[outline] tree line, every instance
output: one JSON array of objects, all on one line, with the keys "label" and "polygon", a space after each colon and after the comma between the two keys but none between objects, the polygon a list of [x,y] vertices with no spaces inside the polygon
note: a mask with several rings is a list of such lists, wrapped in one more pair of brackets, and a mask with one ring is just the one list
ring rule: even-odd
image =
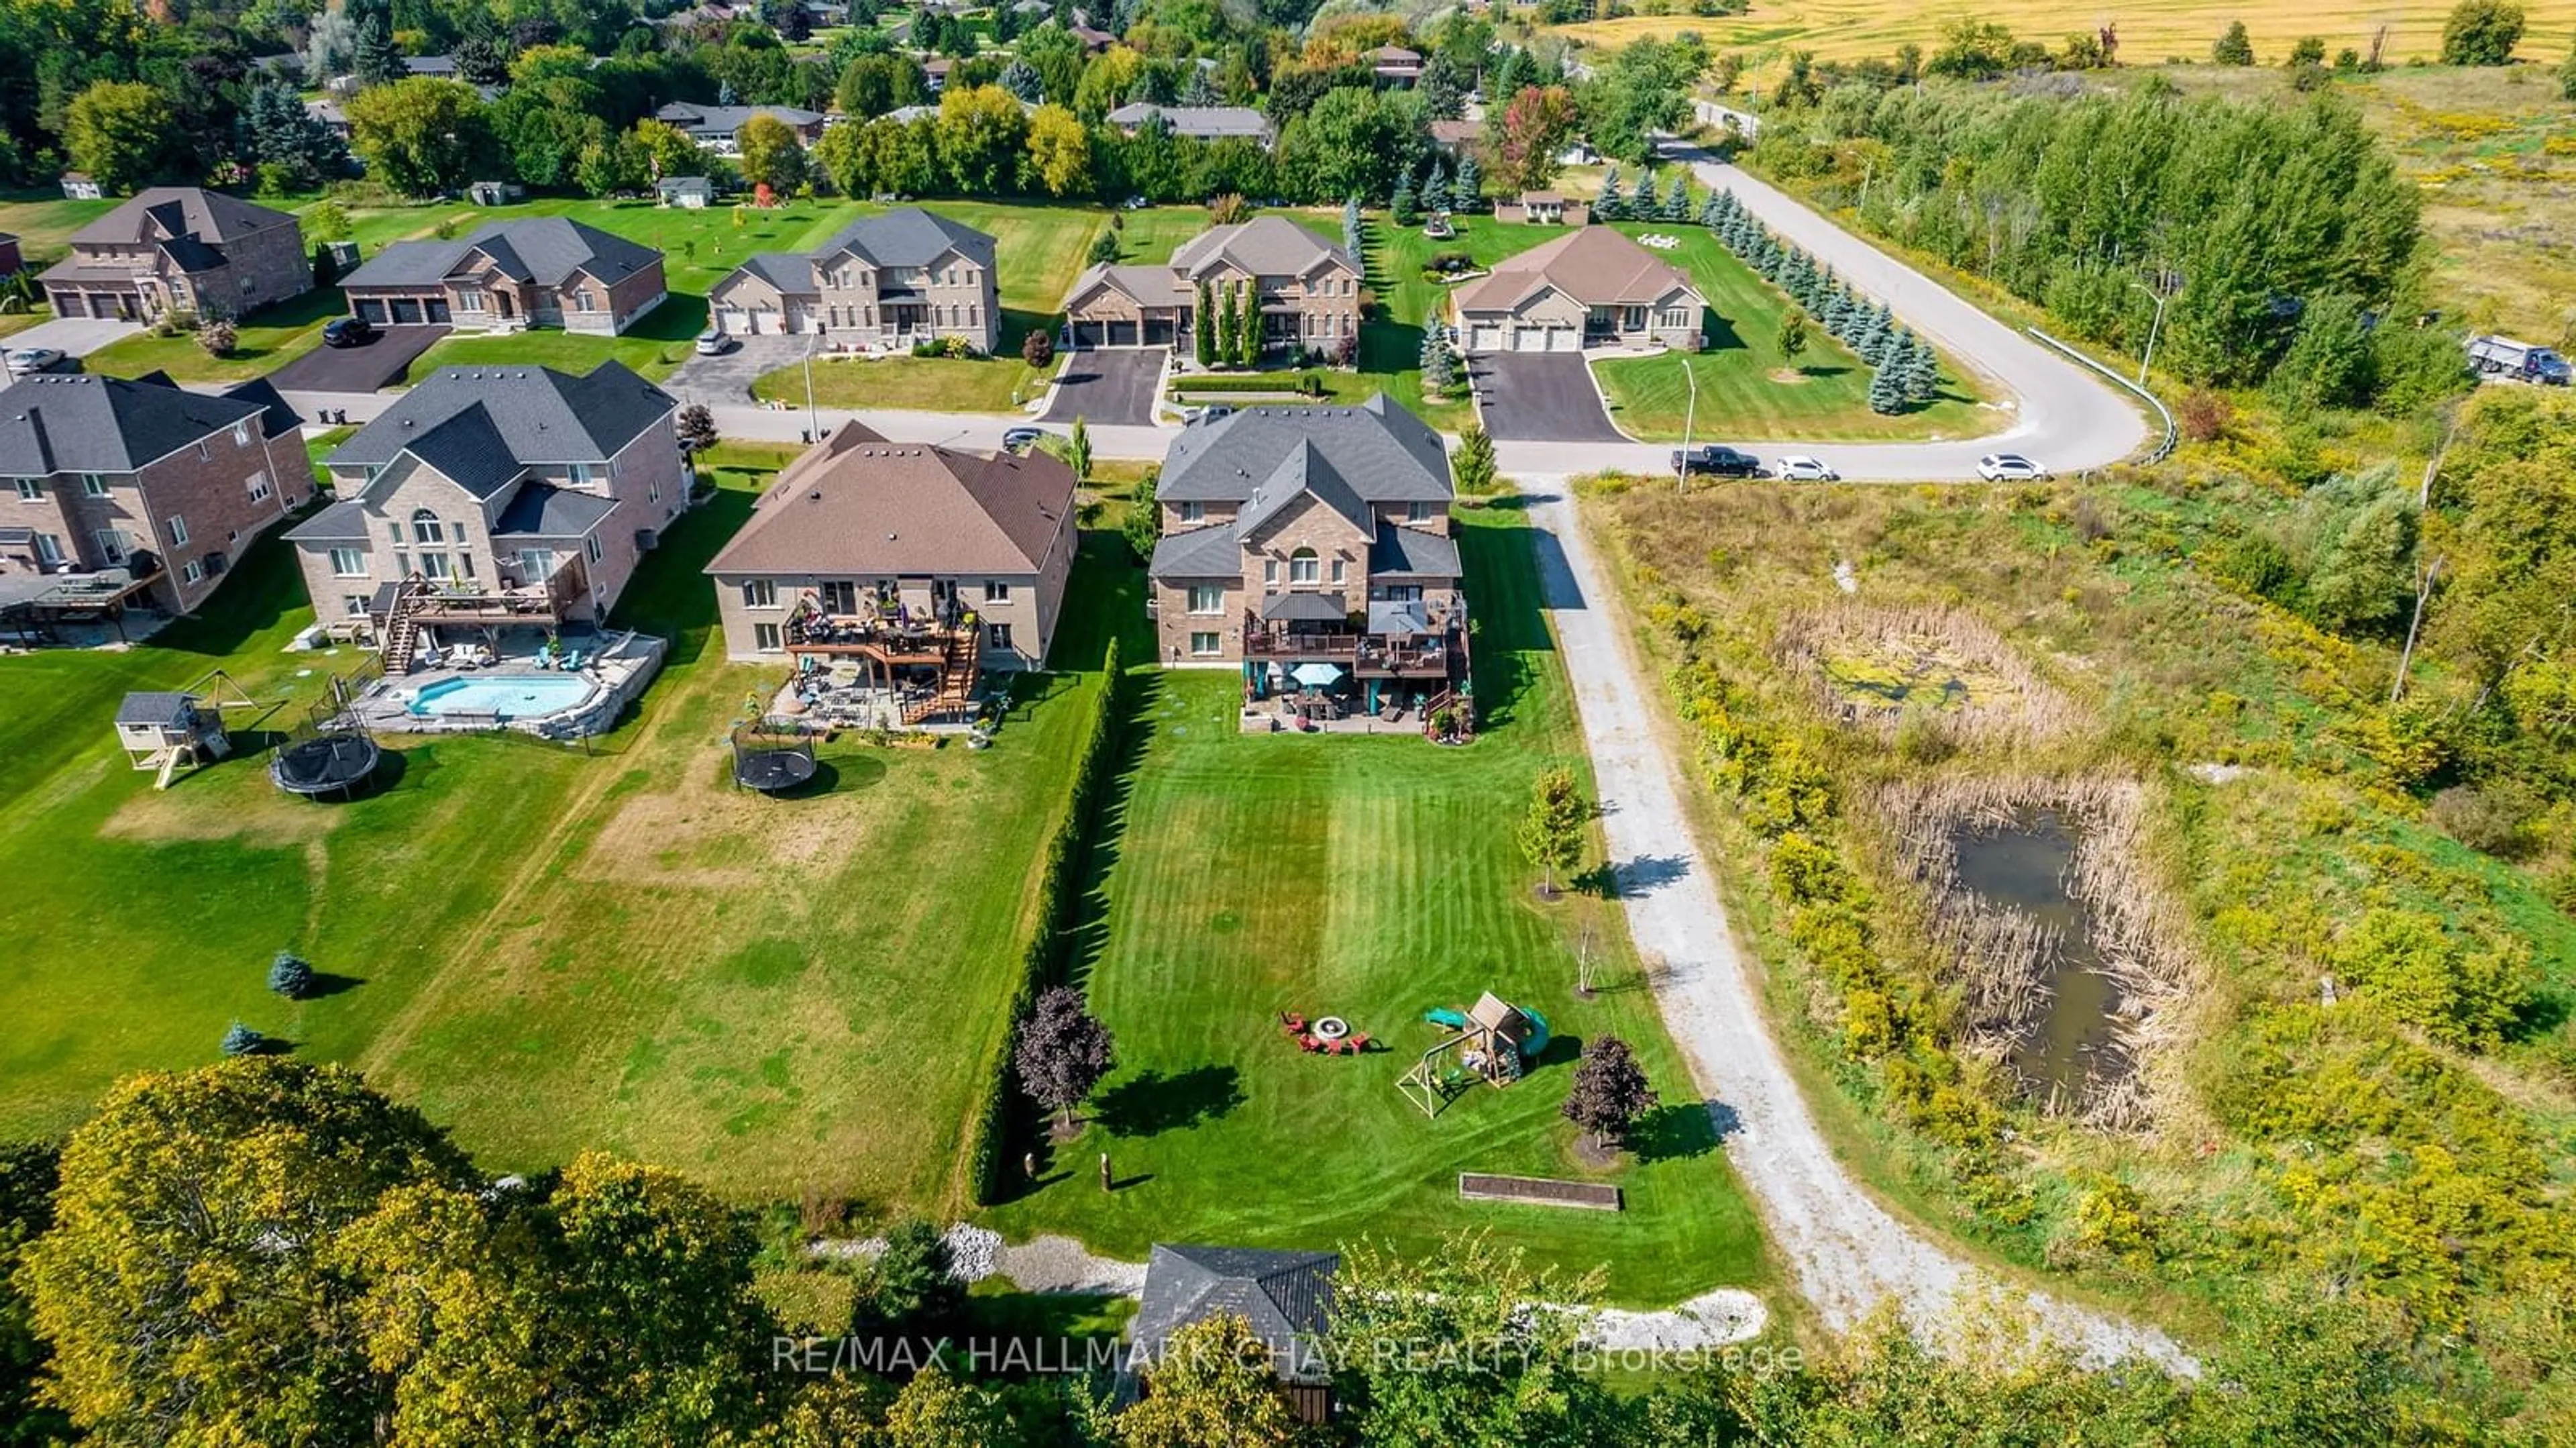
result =
[{"label": "tree line", "polygon": [[[1342,1408],[1331,1426],[1299,1426],[1273,1388],[1271,1356],[1240,1319],[1219,1315],[1187,1331],[1146,1370],[1143,1401],[1123,1408],[1104,1377],[979,1377],[929,1348],[971,1329],[970,1307],[943,1234],[918,1220],[894,1224],[855,1279],[847,1322],[801,1325],[917,1349],[875,1355],[890,1372],[832,1371],[757,1290],[762,1271],[817,1270],[794,1216],[778,1231],[677,1174],[596,1154],[527,1178],[490,1178],[416,1113],[373,1092],[353,1071],[253,1056],[194,1071],[128,1078],[65,1144],[0,1153],[0,1442],[550,1445],[685,1442],[753,1448],[1008,1448],[1012,1445],[1471,1444],[1910,1442],[2060,1443],[2073,1432],[2103,1441],[2214,1444],[2392,1441],[2419,1418],[2423,1385],[2368,1316],[2335,1304],[2257,1303],[2196,1385],[2135,1362],[2096,1372],[2040,1345],[1948,1360],[1928,1354],[1888,1315],[1821,1355],[1779,1350],[1673,1359],[1638,1392],[1613,1392],[1587,1329],[1598,1276],[1565,1276],[1470,1233],[1417,1257],[1368,1241],[1346,1244],[1324,1355]],[[1999,1298],[1960,1324],[2012,1345],[2027,1328]]]}]

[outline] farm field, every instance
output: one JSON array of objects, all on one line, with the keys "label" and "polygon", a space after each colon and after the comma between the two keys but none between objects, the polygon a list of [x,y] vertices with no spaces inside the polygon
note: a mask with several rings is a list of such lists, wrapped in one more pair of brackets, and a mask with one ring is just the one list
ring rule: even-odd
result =
[{"label": "farm field", "polygon": [[[2391,65],[2438,57],[2442,25],[2451,7],[2445,0],[2416,0],[2335,15],[2292,2],[2246,6],[2218,0],[2151,0],[2144,5],[2073,10],[2041,0],[2008,0],[1977,6],[1910,6],[1882,0],[1753,0],[1747,12],[1735,16],[1637,15],[1547,28],[1548,32],[1589,45],[1618,45],[1640,37],[1697,32],[1714,51],[1741,50],[1757,68],[1801,49],[1835,61],[1890,56],[1904,43],[1936,50],[1944,26],[1963,17],[2002,24],[2018,36],[2058,47],[2068,33],[2116,23],[2122,61],[2133,67],[2151,67],[2172,58],[2205,62],[2214,41],[2237,19],[2247,23],[2259,62],[2278,66],[2294,39],[2311,33],[2324,37],[2330,53],[2346,45],[2366,51],[2372,33],[2384,22],[2392,28],[2385,54]],[[2529,21],[2517,56],[2552,65],[2565,56],[2576,21],[2576,0],[2538,0],[2524,6]]]},{"label": "farm field", "polygon": [[[257,547],[208,614],[128,653],[54,652],[0,660],[0,868],[50,882],[43,895],[0,898],[0,924],[18,943],[0,977],[0,1016],[19,1024],[0,1046],[0,1133],[62,1131],[122,1072],[207,1063],[234,1018],[291,1042],[298,1056],[361,1065],[379,1087],[422,1108],[495,1169],[535,1169],[599,1147],[681,1168],[746,1199],[820,1190],[937,1213],[961,1204],[956,1151],[1003,1024],[1040,839],[1063,804],[1071,736],[1097,672],[1037,680],[990,751],[826,749],[832,787],[804,800],[765,801],[730,788],[722,742],[745,697],[777,674],[723,662],[702,563],[741,520],[783,453],[721,451],[718,499],[672,527],[629,591],[617,621],[674,639],[672,658],[636,716],[586,754],[514,736],[399,740],[400,776],[373,798],[314,808],[277,794],[256,751],[154,793],[113,748],[106,723],[124,689],[179,687],[220,665],[265,703],[273,730],[355,658],[278,651],[309,617],[282,548]],[[311,958],[337,988],[292,1005],[264,991],[265,961],[288,946]]]},{"label": "farm field", "polygon": [[[1093,1098],[1084,1135],[1054,1152],[1038,1190],[991,1213],[1006,1231],[1069,1230],[1099,1250],[1139,1258],[1154,1240],[1321,1247],[1369,1235],[1427,1250],[1446,1232],[1475,1227],[1576,1271],[1607,1263],[1614,1300],[1662,1305],[1717,1285],[1757,1285],[1766,1275],[1753,1218],[1666,1036],[1616,910],[1580,892],[1542,905],[1512,832],[1536,772],[1557,764],[1586,772],[1567,687],[1539,611],[1531,533],[1514,510],[1463,511],[1485,732],[1466,749],[1436,750],[1416,736],[1242,736],[1235,726],[1240,684],[1230,672],[1177,672],[1139,677],[1137,764],[1121,789],[1084,989],[1118,1041],[1119,1069]],[[1429,1120],[1395,1083],[1440,1033],[1421,1019],[1426,1007],[1467,1007],[1486,989],[1544,1014],[1558,1039],[1531,1076],[1504,1090],[1476,1087]],[[1667,1103],[1641,1137],[1643,1159],[1597,1174],[1573,1157],[1574,1129],[1559,1116],[1576,1044],[1606,1031],[1631,1041]],[[1614,1180],[1628,1195],[1622,1214],[1459,1203],[1454,1184],[1461,1170]],[[1280,1032],[1279,1015],[1340,1015],[1390,1048],[1357,1059],[1306,1056]],[[1603,990],[1587,1002],[1574,989],[1586,923]],[[1093,1163],[1105,1151],[1124,1186],[1102,1194]]]},{"label": "farm field", "polygon": [[1730,254],[1715,235],[1697,226],[1616,223],[1623,233],[1673,235],[1680,242],[1665,255],[1694,279],[1717,315],[1705,349],[1697,355],[1602,359],[1593,365],[1615,423],[1644,442],[1681,441],[1694,378],[1698,394],[1694,437],[1805,441],[1960,438],[2000,430],[2012,414],[1981,405],[1977,389],[1953,358],[1942,358],[1942,392],[1930,405],[1894,415],[1875,414],[1866,403],[1873,370],[1821,326],[1810,325],[1806,351],[1793,363],[1778,350],[1779,323],[1793,303]]}]

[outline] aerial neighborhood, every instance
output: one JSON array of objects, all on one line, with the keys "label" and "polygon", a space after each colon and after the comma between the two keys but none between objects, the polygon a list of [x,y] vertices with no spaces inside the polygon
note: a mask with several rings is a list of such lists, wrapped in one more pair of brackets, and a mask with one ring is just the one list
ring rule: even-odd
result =
[{"label": "aerial neighborhood", "polygon": [[0,1441],[12,1445],[489,1443],[1218,1448],[1385,1444],[2576,1443],[2576,1267],[2576,273],[2576,36],[2565,8],[2503,0],[2001,14],[1663,4],[900,0],[222,1],[1,0],[0,257],[0,1296]]}]

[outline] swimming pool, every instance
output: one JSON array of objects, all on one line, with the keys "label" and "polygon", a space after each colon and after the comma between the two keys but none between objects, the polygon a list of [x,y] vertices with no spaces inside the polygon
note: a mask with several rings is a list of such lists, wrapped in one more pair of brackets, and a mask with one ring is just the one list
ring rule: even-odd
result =
[{"label": "swimming pool", "polygon": [[591,696],[594,686],[586,679],[557,673],[449,679],[423,688],[407,708],[416,717],[468,714],[497,716],[503,719],[522,719],[558,713],[578,707]]}]

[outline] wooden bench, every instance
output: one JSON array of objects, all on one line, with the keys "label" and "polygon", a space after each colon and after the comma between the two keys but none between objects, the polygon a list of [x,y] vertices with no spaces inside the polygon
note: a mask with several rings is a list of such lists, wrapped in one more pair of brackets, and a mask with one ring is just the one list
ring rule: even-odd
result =
[{"label": "wooden bench", "polygon": [[1512,1202],[1614,1212],[1624,1210],[1622,1189],[1612,1185],[1527,1177],[1461,1173],[1457,1186],[1462,1200]]}]

